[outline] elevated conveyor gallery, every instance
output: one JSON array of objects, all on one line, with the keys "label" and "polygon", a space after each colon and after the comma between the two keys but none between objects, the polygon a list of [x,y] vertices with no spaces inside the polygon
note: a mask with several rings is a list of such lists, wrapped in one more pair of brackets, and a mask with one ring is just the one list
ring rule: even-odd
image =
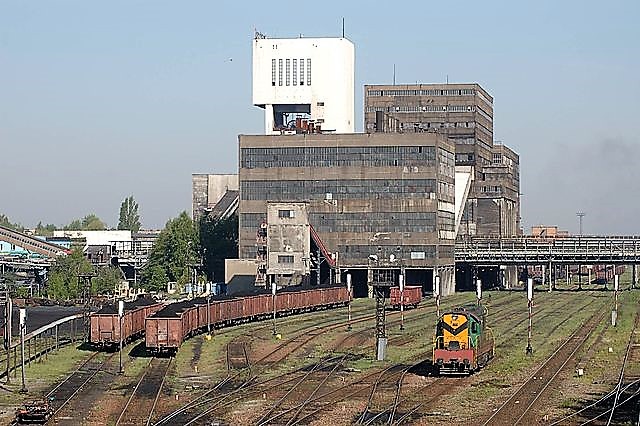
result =
[{"label": "elevated conveyor gallery", "polygon": [[30,252],[53,258],[66,253],[67,252],[65,248],[27,235],[2,226],[0,226],[0,240],[5,242],[22,248]]}]

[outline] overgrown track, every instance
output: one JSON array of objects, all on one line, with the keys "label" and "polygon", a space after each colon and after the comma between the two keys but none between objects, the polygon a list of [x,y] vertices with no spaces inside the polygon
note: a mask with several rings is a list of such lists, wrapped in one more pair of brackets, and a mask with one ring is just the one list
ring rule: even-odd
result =
[{"label": "overgrown track", "polygon": [[554,352],[548,358],[518,390],[506,401],[485,421],[484,425],[506,425],[531,424],[535,419],[531,418],[531,409],[558,375],[572,359],[605,316],[605,312],[598,312],[590,318],[584,325],[579,328]]},{"label": "overgrown track", "polygon": [[98,355],[98,353],[93,353],[89,358],[46,395],[46,398],[52,402],[53,414],[48,423],[53,423],[69,416],[69,412],[70,402],[84,389],[88,388],[87,384],[101,371],[103,371],[105,366],[116,354],[111,354],[103,360]]},{"label": "overgrown track", "polygon": [[121,413],[116,422],[116,426],[121,425],[150,425],[156,405],[168,371],[172,362],[172,358],[158,358],[154,357],[150,361],[137,383],[125,405],[122,409]]}]

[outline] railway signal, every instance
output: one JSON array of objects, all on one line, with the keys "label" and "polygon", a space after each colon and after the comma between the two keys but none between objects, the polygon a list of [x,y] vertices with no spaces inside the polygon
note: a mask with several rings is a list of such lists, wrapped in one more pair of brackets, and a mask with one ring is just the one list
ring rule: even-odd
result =
[{"label": "railway signal", "polygon": [[123,375],[122,352],[123,346],[122,329],[122,325],[124,313],[124,301],[120,300],[118,304],[119,329],[119,373]]},{"label": "railway signal", "polygon": [[28,393],[25,383],[25,373],[24,342],[26,326],[27,315],[26,308],[20,308],[19,315],[20,336],[21,352],[21,369],[22,387],[19,393]]},{"label": "railway signal", "polygon": [[476,284],[476,291],[477,301],[477,305],[480,305],[481,303],[482,291],[482,283],[480,279],[477,279]]},{"label": "railway signal", "polygon": [[353,297],[352,292],[352,279],[351,274],[347,274],[346,278],[347,282],[347,290],[349,299],[348,304],[348,322],[347,329],[348,331],[352,330],[351,320],[352,320],[351,306],[351,302]]},{"label": "railway signal", "polygon": [[533,279],[528,277],[527,284],[527,288],[528,310],[528,332],[526,352],[527,356],[532,354],[531,338],[532,334],[532,318],[533,296]]}]

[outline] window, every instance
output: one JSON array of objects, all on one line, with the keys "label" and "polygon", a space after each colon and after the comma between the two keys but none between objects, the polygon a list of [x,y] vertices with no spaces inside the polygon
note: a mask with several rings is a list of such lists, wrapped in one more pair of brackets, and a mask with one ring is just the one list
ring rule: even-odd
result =
[{"label": "window", "polygon": [[272,59],[272,86],[275,86],[276,84],[276,59]]},{"label": "window", "polygon": [[307,58],[307,71],[306,69],[307,75],[307,85],[310,86],[311,84],[311,59],[309,58]]},{"label": "window", "polygon": [[293,59],[293,70],[292,74],[293,80],[293,85],[296,86],[297,84],[297,59]]},{"label": "window", "polygon": [[290,84],[290,59],[286,59],[286,86],[289,86]]},{"label": "window", "polygon": [[294,256],[292,255],[278,255],[278,263],[283,264],[293,264],[294,262]]},{"label": "window", "polygon": [[473,322],[472,321],[471,327],[471,331],[473,334],[477,334],[478,332],[477,323]]},{"label": "window", "polygon": [[300,85],[303,86],[304,84],[304,59],[301,58],[300,61],[300,71],[299,75],[300,81]]},{"label": "window", "polygon": [[282,86],[283,84],[283,61],[284,60],[280,59],[278,61],[278,80],[279,84],[277,85]]},{"label": "window", "polygon": [[279,210],[278,213],[279,218],[294,218],[295,216],[295,214],[293,210]]}]

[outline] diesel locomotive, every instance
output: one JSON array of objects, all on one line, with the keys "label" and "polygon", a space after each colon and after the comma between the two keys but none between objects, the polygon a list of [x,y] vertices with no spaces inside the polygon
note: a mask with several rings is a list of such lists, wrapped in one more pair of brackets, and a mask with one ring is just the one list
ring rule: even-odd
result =
[{"label": "diesel locomotive", "polygon": [[486,325],[487,310],[481,305],[469,305],[444,312],[438,320],[435,330],[433,356],[432,360],[434,369],[438,374],[470,374],[486,365],[490,359],[494,357],[495,344],[491,329]]}]

